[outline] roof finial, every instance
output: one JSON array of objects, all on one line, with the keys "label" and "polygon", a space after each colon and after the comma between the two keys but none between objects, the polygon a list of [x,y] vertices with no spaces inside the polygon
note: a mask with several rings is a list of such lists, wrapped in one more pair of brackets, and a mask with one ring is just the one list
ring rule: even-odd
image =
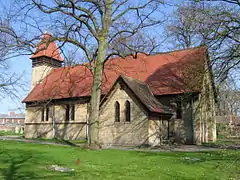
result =
[{"label": "roof finial", "polygon": [[47,31],[44,31],[43,35],[43,39],[48,39],[54,36],[53,35],[53,34]]}]

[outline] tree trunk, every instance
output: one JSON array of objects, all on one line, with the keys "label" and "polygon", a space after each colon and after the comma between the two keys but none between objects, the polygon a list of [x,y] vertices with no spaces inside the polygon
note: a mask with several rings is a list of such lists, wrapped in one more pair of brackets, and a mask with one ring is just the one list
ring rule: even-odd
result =
[{"label": "tree trunk", "polygon": [[105,51],[98,53],[97,61],[96,65],[94,69],[94,77],[93,81],[91,97],[90,104],[90,112],[88,122],[88,144],[90,145],[94,144],[98,144],[98,138],[99,120],[99,111],[101,96],[101,86],[103,74],[103,63],[101,59],[104,59],[105,53]]},{"label": "tree trunk", "polygon": [[98,140],[99,126],[99,112],[100,108],[101,92],[101,88],[103,76],[104,64],[107,48],[108,50],[108,43],[109,29],[111,25],[112,21],[111,16],[112,18],[112,5],[113,1],[111,0],[107,0],[109,1],[105,1],[105,14],[103,15],[102,30],[99,32],[98,37],[98,49],[96,63],[94,69],[94,75],[93,80],[91,97],[90,104],[90,112],[88,122],[88,145],[91,146],[95,146],[95,145],[99,146]]}]

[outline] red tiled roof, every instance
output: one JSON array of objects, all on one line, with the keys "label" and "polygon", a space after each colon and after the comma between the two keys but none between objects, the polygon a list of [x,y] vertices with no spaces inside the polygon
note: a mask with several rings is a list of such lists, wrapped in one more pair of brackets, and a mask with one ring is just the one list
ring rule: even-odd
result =
[{"label": "red tiled roof", "polygon": [[29,58],[32,59],[45,56],[45,57],[49,57],[59,61],[63,62],[63,60],[61,56],[58,48],[55,42],[53,41],[51,41],[52,35],[47,33],[44,33],[40,43],[38,44],[35,53]]},{"label": "red tiled roof", "polygon": [[[200,47],[198,48],[194,48],[147,56],[142,54],[135,59],[131,57],[125,59],[117,58],[112,59],[106,62],[104,69],[104,75],[102,87],[102,93],[103,95],[107,94],[113,84],[121,74],[128,76],[147,83],[154,95],[175,94],[187,92],[200,92],[204,60],[207,56],[207,47]],[[82,65],[77,65],[79,66],[58,68],[54,69],[45,79],[42,83],[35,86],[30,93],[24,100],[23,102],[28,102],[52,99],[57,99],[90,96],[92,83],[92,74],[86,66]]]}]

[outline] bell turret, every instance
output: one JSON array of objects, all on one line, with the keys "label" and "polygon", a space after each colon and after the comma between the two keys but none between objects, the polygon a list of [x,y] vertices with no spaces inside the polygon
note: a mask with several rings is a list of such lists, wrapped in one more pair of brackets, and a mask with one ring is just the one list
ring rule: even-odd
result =
[{"label": "bell turret", "polygon": [[36,86],[36,84],[40,83],[50,72],[53,68],[57,68],[62,66],[62,64],[64,61],[60,54],[60,52],[56,44],[52,39],[53,39],[53,36],[49,33],[44,33],[42,38],[39,44],[38,44],[35,52],[30,58],[32,61],[32,88]]}]

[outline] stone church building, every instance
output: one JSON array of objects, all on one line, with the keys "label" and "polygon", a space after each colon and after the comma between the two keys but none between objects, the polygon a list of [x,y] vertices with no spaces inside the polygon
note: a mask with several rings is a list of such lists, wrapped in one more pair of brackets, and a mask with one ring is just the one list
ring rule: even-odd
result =
[{"label": "stone church building", "polygon": [[[216,140],[215,106],[214,89],[214,85],[211,70],[208,63],[208,52],[206,47],[196,47],[198,48],[187,49],[152,55],[148,55],[139,53],[134,57],[130,56],[124,59],[120,58],[113,58],[106,62],[104,68],[104,78],[102,88],[102,97],[100,109],[99,134],[99,141],[102,145],[129,146],[149,145],[154,146],[170,141],[179,143],[194,144]],[[87,139],[87,123],[92,81],[92,76],[87,63],[73,66],[63,66],[64,60],[60,55],[59,51],[55,42],[49,42],[50,34],[44,34],[42,39],[37,48],[35,54],[31,55],[32,65],[32,88],[29,94],[23,101],[26,105],[25,134],[25,138],[35,138],[39,137],[48,138],[60,138],[68,140]]]}]

